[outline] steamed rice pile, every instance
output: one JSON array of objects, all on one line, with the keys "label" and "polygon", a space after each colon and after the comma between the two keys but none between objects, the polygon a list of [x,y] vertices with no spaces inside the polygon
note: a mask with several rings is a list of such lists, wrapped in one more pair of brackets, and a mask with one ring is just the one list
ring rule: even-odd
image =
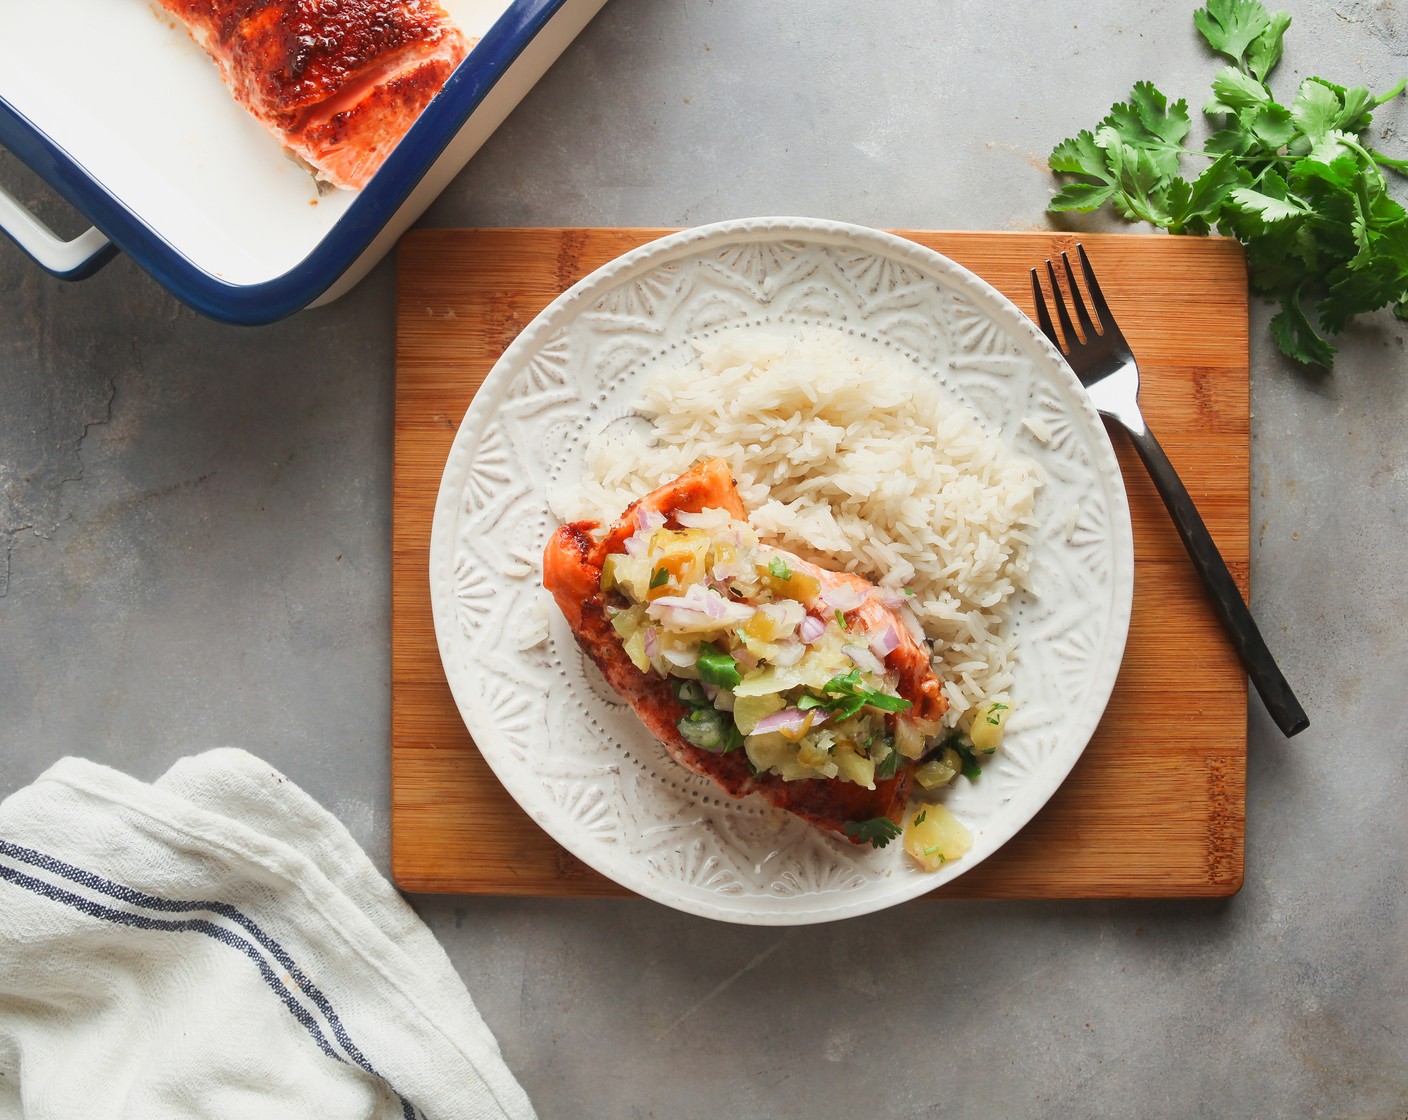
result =
[{"label": "steamed rice pile", "polygon": [[950,701],[949,724],[967,728],[973,710],[995,698],[1006,698],[1012,683],[1013,649],[1007,626],[1015,594],[1027,585],[1029,536],[1039,475],[1036,465],[1013,455],[967,413],[944,400],[934,384],[895,357],[871,358],[854,351],[840,335],[802,340],[745,331],[697,345],[699,361],[649,379],[637,408],[651,423],[628,432],[614,427],[594,437],[586,450],[586,477],[565,515],[611,521],[631,502],[709,456],[728,461],[751,520],[764,538],[819,564],[860,574],[884,586],[901,590],[934,650],[934,667]]}]

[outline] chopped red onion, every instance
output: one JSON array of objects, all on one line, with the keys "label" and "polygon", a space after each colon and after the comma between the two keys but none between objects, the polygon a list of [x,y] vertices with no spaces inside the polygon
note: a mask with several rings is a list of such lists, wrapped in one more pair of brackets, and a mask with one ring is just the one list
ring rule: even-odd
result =
[{"label": "chopped red onion", "polygon": [[727,511],[720,508],[710,507],[697,512],[681,511],[675,513],[674,520],[680,525],[686,528],[701,529],[712,529],[721,528],[732,520]]},{"label": "chopped red onion", "polygon": [[844,613],[858,608],[864,601],[866,596],[853,586],[849,584],[843,584],[839,586],[822,588],[821,597],[835,611]]},{"label": "chopped red onion", "polygon": [[754,613],[754,608],[745,604],[731,602],[715,591],[693,584],[686,594],[662,596],[647,603],[647,613],[666,624],[669,629],[699,628],[697,624],[702,621],[716,622],[725,627],[748,621]]},{"label": "chopped red onion", "polygon": [[776,652],[769,658],[775,665],[785,668],[798,664],[802,659],[806,651],[802,644],[795,642],[788,641],[777,644]]},{"label": "chopped red onion", "polygon": [[869,638],[869,647],[876,656],[882,659],[895,650],[899,644],[899,636],[893,624],[887,624],[885,628],[877,634],[872,634]]},{"label": "chopped red onion", "polygon": [[[815,709],[808,713],[794,707],[790,707],[763,717],[754,727],[753,734],[764,734],[782,731],[794,733],[801,732],[804,727],[818,727],[829,718],[829,713]],[[807,721],[809,714],[812,719],[809,726]]]},{"label": "chopped red onion", "polygon": [[659,609],[673,608],[696,611],[718,618],[718,609],[712,601],[720,598],[717,594],[701,596],[695,593],[696,588],[692,586],[686,594],[658,596],[647,603],[648,609],[661,608]]},{"label": "chopped red onion", "polygon": [[737,577],[740,573],[739,567],[735,562],[725,561],[716,561],[712,568],[712,574],[715,579],[721,581],[727,581]]},{"label": "chopped red onion", "polygon": [[659,641],[659,633],[654,627],[646,627],[644,630],[643,647],[647,658],[653,659],[658,656],[660,652]]},{"label": "chopped red onion", "polygon": [[637,508],[636,519],[638,529],[648,532],[652,532],[665,526],[667,519],[664,514],[658,510],[641,506]]},{"label": "chopped red onion", "polygon": [[683,668],[695,665],[698,661],[699,653],[698,645],[686,648],[666,647],[661,651],[666,661],[675,666]]},{"label": "chopped red onion", "polygon": [[875,593],[877,598],[885,607],[894,610],[907,603],[908,597],[896,589],[882,585],[877,588]]},{"label": "chopped red onion", "polygon": [[799,635],[802,641],[811,645],[825,633],[826,625],[824,621],[808,613],[803,619],[799,628]]},{"label": "chopped red onion", "polygon": [[870,650],[856,644],[847,644],[842,647],[842,652],[846,654],[856,666],[865,671],[875,675],[882,675],[884,671],[884,665]]}]

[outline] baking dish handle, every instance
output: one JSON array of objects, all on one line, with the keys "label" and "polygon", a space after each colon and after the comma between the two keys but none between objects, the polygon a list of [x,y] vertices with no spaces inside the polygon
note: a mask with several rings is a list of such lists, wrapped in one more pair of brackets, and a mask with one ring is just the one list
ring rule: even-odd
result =
[{"label": "baking dish handle", "polygon": [[58,236],[1,186],[0,188],[0,230],[7,234],[45,270],[62,279],[79,280],[90,276],[116,255],[117,247],[94,226],[70,241]]}]

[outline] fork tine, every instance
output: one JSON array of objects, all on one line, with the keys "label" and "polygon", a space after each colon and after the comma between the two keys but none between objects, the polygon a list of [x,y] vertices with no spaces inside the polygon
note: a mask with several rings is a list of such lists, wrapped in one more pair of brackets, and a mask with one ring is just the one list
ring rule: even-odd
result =
[{"label": "fork tine", "polygon": [[1081,328],[1082,335],[1088,342],[1096,333],[1096,326],[1091,317],[1076,282],[1073,270],[1067,252],[1062,251],[1061,258],[1067,280],[1067,285],[1071,301]]},{"label": "fork tine", "polygon": [[1058,349],[1069,350],[1074,349],[1080,342],[1061,293],[1055,270],[1052,261],[1048,258],[1046,265],[1052,293],[1052,297],[1062,329],[1069,344],[1065,349],[1058,344]]},{"label": "fork tine", "polygon": [[1061,346],[1049,313],[1044,294],[1041,287],[1037,269],[1033,268],[1031,272],[1031,279],[1036,316],[1039,328],[1042,332],[1059,350]]},{"label": "fork tine", "polygon": [[1083,274],[1093,307],[1102,324],[1102,330],[1113,338],[1123,340],[1123,336],[1102,292],[1082,243],[1077,243],[1076,248]]}]

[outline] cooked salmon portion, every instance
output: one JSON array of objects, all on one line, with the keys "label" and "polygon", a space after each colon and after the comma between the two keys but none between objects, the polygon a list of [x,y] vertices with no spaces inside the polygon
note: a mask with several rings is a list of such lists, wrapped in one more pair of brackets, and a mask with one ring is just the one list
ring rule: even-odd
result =
[{"label": "cooked salmon portion", "polygon": [[756,539],[726,463],[713,458],[635,502],[609,528],[591,520],[568,523],[555,530],[544,551],[544,581],[585,652],[677,763],[739,798],[752,793],[818,827],[875,843],[876,823],[899,822],[909,796],[914,766],[947,707],[929,656],[883,591],[858,576],[830,571]]},{"label": "cooked salmon portion", "polygon": [[161,5],[184,24],[193,39],[210,55],[236,100],[277,136],[288,150],[311,166],[319,177],[343,189],[363,188],[467,54],[471,44],[432,0],[161,0]]}]

